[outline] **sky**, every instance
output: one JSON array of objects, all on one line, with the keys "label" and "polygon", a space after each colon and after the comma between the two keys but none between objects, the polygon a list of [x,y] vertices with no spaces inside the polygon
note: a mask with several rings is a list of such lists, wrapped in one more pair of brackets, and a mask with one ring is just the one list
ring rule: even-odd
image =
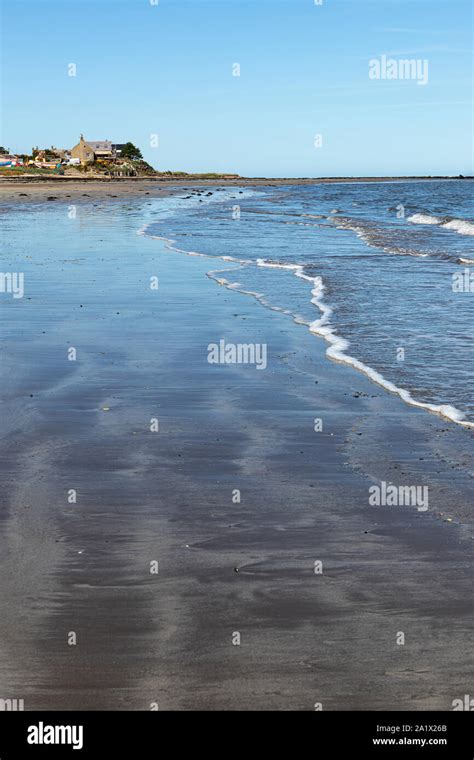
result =
[{"label": "sky", "polygon": [[[86,140],[133,141],[156,169],[168,170],[232,172],[247,176],[290,177],[318,176],[473,175],[472,8],[470,0],[275,0],[17,0],[2,0],[1,126],[0,143],[14,152],[30,152],[33,146],[71,148],[83,133]],[[419,61],[418,74],[406,79],[398,61],[405,59]],[[382,78],[384,54],[395,78]]]}]

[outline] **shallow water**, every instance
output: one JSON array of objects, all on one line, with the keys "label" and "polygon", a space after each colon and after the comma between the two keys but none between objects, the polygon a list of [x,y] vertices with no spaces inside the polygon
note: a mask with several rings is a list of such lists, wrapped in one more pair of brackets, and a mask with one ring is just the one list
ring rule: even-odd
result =
[{"label": "shallow water", "polygon": [[472,183],[464,180],[454,180],[273,187],[260,190],[216,191],[213,195],[154,202],[144,216],[144,234],[172,239],[175,249],[231,259],[228,264],[212,263],[216,278],[258,296],[264,306],[283,309],[329,341],[328,353],[333,358],[350,363],[411,403],[422,405],[460,423],[474,424],[473,378],[474,226]]}]

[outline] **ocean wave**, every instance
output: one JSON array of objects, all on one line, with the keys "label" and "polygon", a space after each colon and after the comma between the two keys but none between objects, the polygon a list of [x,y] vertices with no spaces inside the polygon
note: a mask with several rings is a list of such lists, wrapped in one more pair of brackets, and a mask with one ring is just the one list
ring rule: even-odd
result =
[{"label": "ocean wave", "polygon": [[[346,364],[361,372],[374,382],[393,394],[398,395],[406,404],[428,411],[467,428],[474,429],[474,422],[467,421],[463,412],[451,404],[434,404],[418,401],[405,389],[401,388],[393,383],[376,370],[346,352],[350,345],[349,341],[338,334],[330,322],[333,311],[330,305],[325,302],[324,295],[326,289],[321,276],[312,276],[307,274],[304,264],[293,264],[270,261],[260,258],[253,260],[241,260],[228,256],[201,254],[177,248],[173,245],[176,241],[162,236],[148,235],[146,226],[139,229],[138,234],[145,235],[165,241],[166,247],[177,252],[233,262],[241,266],[207,272],[208,276],[222,286],[255,298],[265,307],[291,316],[296,323],[306,325],[311,333],[323,338],[330,344],[325,354],[335,361]],[[322,314],[318,319],[309,321],[286,309],[271,304],[263,293],[244,290],[238,282],[231,282],[226,278],[217,276],[223,272],[238,271],[242,265],[246,267],[252,265],[264,268],[291,270],[295,276],[310,283],[311,287],[311,301]]]},{"label": "ocean wave", "polygon": [[454,230],[460,234],[472,236],[474,235],[474,223],[466,220],[458,219],[453,219],[441,225],[444,229],[450,229]]},{"label": "ocean wave", "polygon": [[298,264],[292,264],[270,261],[261,258],[257,258],[255,262],[259,267],[272,268],[292,270],[297,270],[302,266]]},{"label": "ocean wave", "polygon": [[427,214],[416,213],[406,219],[409,221],[415,224],[433,225],[437,225],[441,223],[443,219]]},{"label": "ocean wave", "polygon": [[452,230],[460,234],[472,236],[474,235],[474,222],[468,220],[449,217],[439,217],[427,214],[416,213],[406,219],[408,221],[414,224],[437,225],[444,229]]},{"label": "ocean wave", "polygon": [[331,220],[337,228],[352,231],[370,247],[377,248],[387,253],[395,255],[411,256],[418,258],[425,258],[429,256],[427,252],[422,252],[409,248],[387,244],[381,231],[368,226],[367,224],[349,217],[333,217]]},{"label": "ocean wave", "polygon": [[[418,401],[406,390],[397,386],[377,371],[346,352],[350,344],[346,339],[336,333],[334,329],[330,324],[330,318],[333,312],[331,308],[323,299],[325,288],[321,276],[311,277],[304,272],[304,265],[291,265],[291,267],[284,266],[280,268],[293,268],[296,276],[312,283],[311,302],[321,311],[321,318],[308,323],[309,331],[324,338],[330,345],[325,354],[334,360],[351,366],[363,373],[373,381],[385,389],[397,395],[408,404],[428,411],[463,426],[474,429],[474,423],[464,420],[464,413],[451,404],[437,405]],[[272,263],[264,263],[259,266],[273,266]]]},{"label": "ocean wave", "polygon": [[[285,265],[258,259],[258,265],[273,268],[292,269],[297,277],[308,281],[312,284],[311,301],[321,312],[321,317],[309,323],[299,318],[298,323],[305,323],[312,333],[324,338],[330,345],[326,352],[327,356],[334,360],[351,366],[364,374],[374,382],[390,392],[400,397],[405,403],[430,412],[463,426],[474,429],[474,423],[464,420],[464,413],[451,404],[438,405],[418,401],[405,389],[401,388],[390,381],[377,371],[346,352],[350,344],[346,339],[336,333],[330,322],[333,310],[324,300],[325,286],[320,276],[313,277],[306,274],[304,264]],[[260,296],[258,300],[262,300]]]}]

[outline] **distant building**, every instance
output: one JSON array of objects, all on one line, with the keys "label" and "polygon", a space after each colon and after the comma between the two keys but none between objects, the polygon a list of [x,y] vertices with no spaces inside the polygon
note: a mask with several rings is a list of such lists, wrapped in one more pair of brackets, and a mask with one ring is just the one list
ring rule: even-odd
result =
[{"label": "distant building", "polygon": [[23,165],[23,160],[17,156],[12,154],[0,154],[0,166],[6,167],[7,166],[18,166]]},{"label": "distant building", "polygon": [[88,141],[84,140],[84,136],[81,134],[79,143],[72,148],[70,152],[72,158],[78,158],[82,164],[87,164],[92,163],[96,160],[111,160],[117,157],[117,153],[111,142],[107,140],[103,141]]},{"label": "distant building", "polygon": [[68,152],[64,149],[57,148],[53,145],[47,152],[50,154],[63,160],[67,157]]}]

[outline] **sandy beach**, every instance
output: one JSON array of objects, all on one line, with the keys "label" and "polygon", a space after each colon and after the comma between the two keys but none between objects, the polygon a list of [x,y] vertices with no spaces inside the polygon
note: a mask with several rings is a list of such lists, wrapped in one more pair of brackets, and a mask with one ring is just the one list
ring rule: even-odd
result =
[{"label": "sandy beach", "polygon": [[[28,202],[5,218],[10,240],[5,256],[11,271],[27,269],[25,298],[4,302],[2,381],[2,468],[4,475],[0,540],[0,671],[2,695],[24,699],[26,710],[148,710],[155,702],[162,709],[314,710],[317,703],[325,710],[451,710],[453,700],[471,692],[472,675],[466,667],[470,650],[472,577],[472,432],[405,404],[354,370],[326,359],[326,344],[282,314],[265,309],[255,300],[218,285],[206,275],[217,263],[167,250],[162,241],[137,236],[141,213],[132,208],[126,217],[102,190],[92,201],[84,197],[74,234],[69,232],[66,199],[40,206],[37,218]],[[377,482],[430,484],[430,510],[369,506],[369,488]],[[268,346],[268,365],[263,372],[250,365],[212,365],[207,360],[207,346],[223,338],[241,344],[257,342]],[[159,276],[159,290],[150,290],[149,277]],[[323,430],[314,431],[315,418],[323,418]],[[67,360],[72,347],[77,359]]]}]

